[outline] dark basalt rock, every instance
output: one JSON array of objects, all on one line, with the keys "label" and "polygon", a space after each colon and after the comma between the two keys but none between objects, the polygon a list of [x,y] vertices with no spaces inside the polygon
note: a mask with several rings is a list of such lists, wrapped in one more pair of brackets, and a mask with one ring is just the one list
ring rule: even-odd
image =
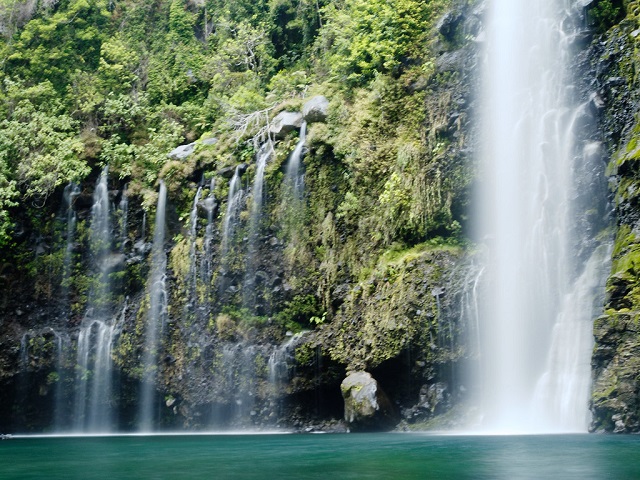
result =
[{"label": "dark basalt rock", "polygon": [[459,11],[449,11],[439,20],[436,26],[439,33],[448,40],[452,40],[455,36],[458,27],[464,19],[464,14]]}]

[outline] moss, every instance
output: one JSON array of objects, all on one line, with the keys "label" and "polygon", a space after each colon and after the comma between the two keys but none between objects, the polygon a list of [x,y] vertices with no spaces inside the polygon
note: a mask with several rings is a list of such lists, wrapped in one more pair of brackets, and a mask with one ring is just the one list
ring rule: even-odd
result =
[{"label": "moss", "polygon": [[[396,357],[411,345],[423,342],[423,337],[430,335],[437,336],[438,323],[430,323],[429,318],[437,320],[438,306],[434,292],[446,281],[443,276],[444,266],[460,253],[455,249],[439,249],[427,244],[406,250],[386,252],[368,278],[354,287],[344,306],[337,314],[332,326],[340,330],[329,349],[332,358],[354,369],[373,368],[385,361]],[[448,359],[456,358],[462,352],[449,352]]]},{"label": "moss", "polygon": [[210,322],[209,327],[210,332],[214,334],[214,328],[217,333],[219,338],[224,341],[233,339],[236,333],[236,329],[237,327],[236,323],[230,315],[225,313],[220,313],[216,318],[214,323]]},{"label": "moss", "polygon": [[315,365],[317,353],[317,348],[308,343],[304,343],[295,349],[294,356],[296,364],[300,366],[311,366]]}]

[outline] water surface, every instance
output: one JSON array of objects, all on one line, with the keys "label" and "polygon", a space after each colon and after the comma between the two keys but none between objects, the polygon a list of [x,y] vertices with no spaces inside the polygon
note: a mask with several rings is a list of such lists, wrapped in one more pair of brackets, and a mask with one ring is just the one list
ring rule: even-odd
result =
[{"label": "water surface", "polygon": [[270,479],[593,479],[640,479],[640,436],[574,435],[538,436],[441,436],[421,434],[368,434],[328,435],[228,435],[17,438],[0,442],[0,478],[5,479]]}]

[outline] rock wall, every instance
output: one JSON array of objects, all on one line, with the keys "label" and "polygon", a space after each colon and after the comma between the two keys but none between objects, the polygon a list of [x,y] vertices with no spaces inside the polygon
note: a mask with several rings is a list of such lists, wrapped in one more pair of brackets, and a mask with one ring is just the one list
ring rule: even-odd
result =
[{"label": "rock wall", "polygon": [[[174,151],[162,171],[169,193],[164,250],[169,259],[166,280],[167,305],[155,395],[158,428],[239,428],[344,429],[341,383],[349,371],[368,371],[386,395],[407,428],[448,412],[447,426],[459,426],[470,391],[465,367],[478,356],[471,312],[479,270],[470,240],[468,210],[475,166],[475,97],[485,2],[459,1],[437,19],[426,38],[426,61],[405,58],[404,70],[377,75],[367,87],[345,92],[325,83],[312,86],[313,105],[305,105],[307,98],[291,98],[259,117],[262,129],[240,146],[232,135],[213,138],[211,133]],[[3,249],[0,270],[0,432],[69,429],[78,387],[77,345],[92,286],[98,274],[89,249],[92,197],[99,173],[98,167],[79,186],[73,201],[74,229],[69,233],[69,209],[59,187],[43,206],[26,208],[17,218],[11,245]],[[640,401],[638,309],[639,274],[636,264],[640,230],[637,109],[640,87],[636,76],[639,2],[626,2],[626,19],[593,15],[606,2],[586,2],[586,16],[571,17],[594,23],[590,29],[577,28],[576,86],[589,108],[583,119],[586,137],[598,128],[612,158],[609,171],[614,199],[617,236],[605,314],[595,323],[593,429],[624,432],[639,430]],[[127,187],[127,175],[109,177],[112,240],[109,272],[113,285],[107,304],[118,327],[112,347],[114,429],[136,430],[145,326],[149,307],[148,280],[156,196],[152,192]],[[303,163],[304,202],[297,206],[287,186],[287,160],[297,145],[303,116],[309,123]],[[270,131],[275,144],[264,170],[264,208],[256,223],[251,223],[260,148]],[[230,200],[238,203],[231,238],[223,240]],[[229,195],[229,181],[237,171],[241,194]],[[602,218],[605,212],[591,212],[577,221]],[[281,112],[300,112],[287,124],[284,113],[271,125]],[[591,172],[581,172],[585,185],[593,181]],[[581,255],[593,245],[575,245]]]},{"label": "rock wall", "polygon": [[624,432],[640,432],[640,383],[638,359],[640,352],[640,340],[637,311],[639,306],[638,286],[640,281],[636,258],[640,240],[640,206],[637,202],[638,180],[637,152],[638,126],[638,102],[640,91],[637,74],[638,61],[637,50],[640,4],[627,1],[622,20],[596,39],[590,50],[593,82],[603,109],[602,133],[610,149],[611,157],[608,169],[615,210],[616,234],[611,275],[607,282],[607,297],[604,315],[595,322],[594,332],[596,341],[593,359],[594,388],[592,401],[593,431]]},{"label": "rock wall", "polygon": [[[316,88],[318,95],[286,102],[267,113],[265,126],[247,144],[235,149],[231,138],[214,139],[209,135],[169,152],[163,179],[169,188],[163,251],[167,254],[166,291],[153,402],[157,428],[247,428],[342,429],[343,403],[339,385],[349,369],[368,369],[387,393],[392,407],[409,422],[422,421],[464,400],[460,364],[478,352],[466,348],[464,337],[469,326],[461,305],[473,282],[474,264],[467,258],[464,236],[469,187],[472,180],[471,123],[476,56],[481,12],[461,2],[458,9],[442,18],[429,34],[428,52],[436,61],[403,74],[382,75],[355,95]],[[78,397],[98,372],[92,366],[100,344],[92,343],[85,373],[78,370],[78,342],[92,303],[110,311],[109,324],[115,327],[109,356],[112,366],[109,406],[114,430],[138,429],[146,326],[149,320],[151,255],[157,193],[127,187],[127,178],[109,175],[109,298],[95,299],[93,287],[102,273],[90,251],[93,197],[99,171],[80,183],[69,208],[59,187],[44,207],[20,216],[0,277],[0,431],[74,431]],[[302,115],[309,124],[303,166],[304,195],[300,204],[289,191],[287,165],[299,139]],[[275,144],[264,169],[263,211],[253,220],[260,150],[270,137]],[[439,390],[439,402],[426,402],[420,392]],[[236,171],[239,191],[230,193],[230,179]]]}]

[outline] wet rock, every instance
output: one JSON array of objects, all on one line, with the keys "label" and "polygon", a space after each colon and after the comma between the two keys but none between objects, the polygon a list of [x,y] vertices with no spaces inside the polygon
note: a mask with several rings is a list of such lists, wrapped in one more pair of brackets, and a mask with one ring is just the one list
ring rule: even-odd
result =
[{"label": "wet rock", "polygon": [[617,415],[613,415],[611,419],[614,423],[615,427],[613,431],[615,433],[623,433],[626,431],[626,427],[625,423],[622,418],[622,414],[615,414]]},{"label": "wet rock", "polygon": [[217,172],[218,175],[223,177],[227,179],[229,179],[233,176],[235,171],[235,167],[231,166],[227,166],[229,167],[224,167],[219,169]]},{"label": "wet rock", "polygon": [[441,73],[453,71],[460,71],[464,69],[466,60],[466,53],[461,50],[456,51],[443,53],[436,61],[436,67],[437,71]]},{"label": "wet rock", "polygon": [[326,97],[319,95],[312,98],[304,104],[302,111],[303,118],[307,123],[322,122],[326,121],[329,107],[329,101]]},{"label": "wet rock", "polygon": [[437,30],[442,36],[448,40],[453,40],[455,36],[458,27],[464,18],[463,12],[457,11],[449,11],[439,20],[436,26]]},{"label": "wet rock", "polygon": [[350,374],[344,379],[341,385],[341,390],[344,401],[344,419],[353,431],[378,431],[391,429],[397,424],[398,418],[390,401],[377,382],[368,372],[358,371]]},{"label": "wet rock", "polygon": [[277,138],[282,140],[288,133],[301,127],[303,122],[303,115],[299,112],[293,112],[283,111],[276,116],[271,123],[269,131]]},{"label": "wet rock", "polygon": [[124,254],[110,254],[105,260],[103,267],[108,271],[120,270],[125,266],[127,258]]},{"label": "wet rock", "polygon": [[448,403],[449,396],[447,383],[439,382],[431,385],[423,385],[421,388],[419,405],[423,408],[427,409],[430,413],[437,414],[441,413],[447,410],[449,406]]}]

